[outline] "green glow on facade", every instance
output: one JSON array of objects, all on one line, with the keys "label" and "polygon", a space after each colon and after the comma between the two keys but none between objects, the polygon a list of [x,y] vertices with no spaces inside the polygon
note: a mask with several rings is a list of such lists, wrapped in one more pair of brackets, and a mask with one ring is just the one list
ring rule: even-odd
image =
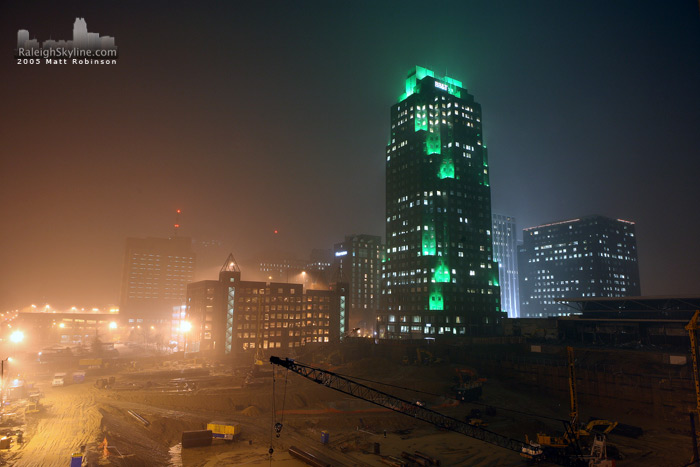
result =
[{"label": "green glow on facade", "polygon": [[436,256],[436,241],[434,233],[430,231],[424,230],[422,234],[422,256]]},{"label": "green glow on facade", "polygon": [[437,283],[450,283],[450,273],[449,269],[445,264],[442,260],[436,268],[433,278]]},{"label": "green glow on facade", "polygon": [[428,128],[428,124],[427,115],[424,110],[421,115],[421,111],[417,109],[414,117],[415,131],[426,130],[426,132]]},{"label": "green glow on facade", "polygon": [[463,83],[460,81],[450,77],[445,76],[443,79],[448,85],[455,86],[453,87],[463,88]]},{"label": "green glow on facade", "polygon": [[434,77],[434,71],[418,66],[416,66],[409,74],[406,80],[405,87],[405,93],[399,97],[399,102],[401,102],[416,92],[417,82],[426,77],[427,76]]},{"label": "green glow on facade", "polygon": [[439,169],[438,178],[443,179],[448,178],[455,179],[455,171],[454,164],[452,160],[447,158],[442,161]]},{"label": "green glow on facade", "polygon": [[443,296],[439,288],[433,288],[429,296],[429,310],[434,311],[444,311],[444,303]]},{"label": "green glow on facade", "polygon": [[436,133],[431,133],[427,135],[426,140],[426,155],[437,154],[441,154],[441,141],[439,132]]}]

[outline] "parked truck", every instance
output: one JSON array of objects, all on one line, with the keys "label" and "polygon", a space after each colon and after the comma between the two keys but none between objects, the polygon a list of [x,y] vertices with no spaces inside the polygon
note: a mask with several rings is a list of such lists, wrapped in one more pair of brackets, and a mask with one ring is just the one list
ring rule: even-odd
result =
[{"label": "parked truck", "polygon": [[212,437],[227,440],[233,440],[239,436],[241,431],[240,424],[230,422],[218,421],[214,421],[207,424],[207,430],[210,430],[212,433]]},{"label": "parked truck", "polygon": [[73,382],[76,383],[83,383],[85,380],[85,371],[77,371],[73,373]]},{"label": "parked truck", "polygon": [[66,373],[56,373],[52,381],[52,387],[61,387],[66,385],[67,383],[67,377]]}]

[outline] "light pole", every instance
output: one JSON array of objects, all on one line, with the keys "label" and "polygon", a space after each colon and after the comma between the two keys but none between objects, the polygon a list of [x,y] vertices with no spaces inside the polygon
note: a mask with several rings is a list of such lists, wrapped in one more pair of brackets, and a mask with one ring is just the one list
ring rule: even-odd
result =
[{"label": "light pole", "polygon": [[5,390],[4,369],[4,363],[13,361],[11,357],[7,357],[7,358],[0,360],[0,411],[4,411]]}]

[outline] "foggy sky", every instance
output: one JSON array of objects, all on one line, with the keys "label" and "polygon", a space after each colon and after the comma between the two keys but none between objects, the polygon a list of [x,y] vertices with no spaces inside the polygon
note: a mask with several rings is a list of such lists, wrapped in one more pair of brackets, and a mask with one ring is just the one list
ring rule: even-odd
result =
[{"label": "foggy sky", "polygon": [[[183,209],[181,235],[220,243],[215,249],[199,247],[198,279],[213,278],[230,250],[242,264],[244,278],[251,278],[254,261],[274,250],[307,257],[311,248],[329,248],[351,232],[384,235],[384,150],[389,137],[389,109],[403,91],[406,72],[417,64],[459,79],[482,106],[485,139],[489,148],[493,212],[516,216],[519,228],[597,213],[636,222],[642,289],[644,295],[699,294],[700,263],[697,177],[700,169],[700,22],[696,0],[665,2],[518,2],[189,2],[3,2],[0,8],[2,105],[0,187],[2,238],[0,245],[0,310],[48,302],[53,306],[101,306],[118,303],[125,237],[170,236],[176,208]],[[114,36],[120,52],[117,66],[18,66],[12,58],[18,28],[39,39],[71,39],[74,18],[85,17],[89,31]]]}]

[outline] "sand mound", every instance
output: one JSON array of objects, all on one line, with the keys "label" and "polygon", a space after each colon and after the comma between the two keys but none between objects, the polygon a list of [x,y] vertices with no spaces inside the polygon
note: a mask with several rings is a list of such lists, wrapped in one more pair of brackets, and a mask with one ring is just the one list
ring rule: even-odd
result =
[{"label": "sand mound", "polygon": [[261,411],[256,407],[254,406],[250,406],[242,410],[242,415],[243,414],[248,417],[256,417],[261,415]]}]

